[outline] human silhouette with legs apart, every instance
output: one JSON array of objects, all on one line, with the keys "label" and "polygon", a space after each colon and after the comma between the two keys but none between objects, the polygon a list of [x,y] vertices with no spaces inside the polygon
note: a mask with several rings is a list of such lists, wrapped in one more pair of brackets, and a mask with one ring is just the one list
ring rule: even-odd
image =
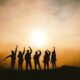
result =
[{"label": "human silhouette with legs apart", "polygon": [[54,51],[52,51],[51,60],[53,70],[54,69],[56,69],[56,54],[55,47],[53,47],[54,49]]},{"label": "human silhouette with legs apart", "polygon": [[23,63],[23,56],[25,52],[25,46],[23,52],[19,51],[19,53],[17,57],[18,57],[18,69],[22,71]]},{"label": "human silhouette with legs apart", "polygon": [[45,53],[43,61],[44,65],[44,70],[47,69],[49,69],[49,65],[50,57],[51,52],[48,50],[46,50]]},{"label": "human silhouette with legs apart", "polygon": [[26,67],[26,69],[27,71],[29,66],[30,70],[32,70],[31,57],[32,51],[31,47],[28,48],[31,50],[27,50],[26,54],[25,55]]},{"label": "human silhouette with legs apart", "polygon": [[9,56],[5,57],[4,61],[5,60],[8,58],[11,58],[11,70],[14,70],[15,66],[16,59],[16,55],[18,46],[16,46],[15,51],[13,50],[11,50],[11,55],[7,55]]},{"label": "human silhouette with legs apart", "polygon": [[40,70],[41,68],[40,64],[39,59],[41,55],[41,51],[39,49],[37,52],[36,50],[34,57],[33,58],[34,60],[35,70],[37,70],[37,66],[38,66]]}]

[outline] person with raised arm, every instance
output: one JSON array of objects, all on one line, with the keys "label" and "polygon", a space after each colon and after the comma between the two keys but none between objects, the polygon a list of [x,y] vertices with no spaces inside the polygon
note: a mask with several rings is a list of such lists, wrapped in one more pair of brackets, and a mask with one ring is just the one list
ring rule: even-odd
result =
[{"label": "person with raised arm", "polygon": [[44,65],[44,69],[47,69],[45,68],[49,69],[49,65],[50,57],[51,52],[48,50],[46,50],[45,53],[43,61]]},{"label": "person with raised arm", "polygon": [[56,54],[55,47],[53,47],[54,51],[53,49],[51,57],[52,68],[55,69],[56,69]]},{"label": "person with raised arm", "polygon": [[26,67],[26,69],[27,71],[29,66],[30,70],[32,70],[31,57],[32,51],[31,47],[28,48],[31,50],[27,50],[26,54],[25,55]]},{"label": "person with raised arm", "polygon": [[11,55],[7,55],[9,56],[5,57],[4,61],[5,60],[8,58],[11,58],[11,70],[14,70],[16,61],[16,57],[18,45],[17,45],[14,52],[14,50],[11,50]]},{"label": "person with raised arm", "polygon": [[41,68],[40,64],[39,59],[41,55],[41,51],[39,49],[37,52],[36,50],[34,57],[33,56],[35,66],[35,70],[37,70],[37,66],[38,66],[40,70]]},{"label": "person with raised arm", "polygon": [[19,51],[19,53],[17,57],[18,57],[18,69],[22,71],[23,65],[23,56],[25,52],[25,46],[23,52]]}]

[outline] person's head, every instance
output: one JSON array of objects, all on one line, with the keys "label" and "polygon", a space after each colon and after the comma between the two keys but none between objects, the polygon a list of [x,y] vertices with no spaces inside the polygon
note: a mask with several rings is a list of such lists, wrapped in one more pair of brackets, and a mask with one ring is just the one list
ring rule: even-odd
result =
[{"label": "person's head", "polygon": [[19,54],[21,54],[21,51],[19,51]]},{"label": "person's head", "polygon": [[53,48],[55,51],[55,46]]},{"label": "person's head", "polygon": [[55,53],[55,49],[52,53],[53,56]]},{"label": "person's head", "polygon": [[37,56],[38,52],[38,51],[36,51],[35,53]]},{"label": "person's head", "polygon": [[47,55],[47,51],[45,51],[45,55]]},{"label": "person's head", "polygon": [[11,54],[14,55],[14,51],[12,49]]},{"label": "person's head", "polygon": [[27,50],[27,53],[29,53],[29,50]]}]

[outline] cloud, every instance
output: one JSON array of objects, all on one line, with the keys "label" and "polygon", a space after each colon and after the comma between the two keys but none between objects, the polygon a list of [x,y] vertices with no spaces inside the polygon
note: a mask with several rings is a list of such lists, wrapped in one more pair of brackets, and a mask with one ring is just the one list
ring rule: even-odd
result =
[{"label": "cloud", "polygon": [[74,16],[76,11],[74,10],[79,10],[80,8],[80,0],[45,0],[45,1],[47,5],[47,10],[49,13],[50,14],[57,17],[59,19],[64,21],[73,16],[73,14]]},{"label": "cloud", "polygon": [[0,0],[0,5],[5,5],[8,1],[9,0]]}]

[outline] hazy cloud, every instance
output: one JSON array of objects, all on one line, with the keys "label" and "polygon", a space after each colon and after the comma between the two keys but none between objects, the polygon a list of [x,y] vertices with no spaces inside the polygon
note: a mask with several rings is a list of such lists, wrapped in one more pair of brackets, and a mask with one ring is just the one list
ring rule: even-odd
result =
[{"label": "hazy cloud", "polygon": [[60,19],[65,20],[72,16],[76,11],[74,11],[78,9],[79,11],[80,7],[80,0],[43,0],[45,1],[47,5],[47,9],[51,15],[52,14],[54,16],[56,16]]},{"label": "hazy cloud", "polygon": [[0,5],[4,5],[10,0],[0,0]]}]

